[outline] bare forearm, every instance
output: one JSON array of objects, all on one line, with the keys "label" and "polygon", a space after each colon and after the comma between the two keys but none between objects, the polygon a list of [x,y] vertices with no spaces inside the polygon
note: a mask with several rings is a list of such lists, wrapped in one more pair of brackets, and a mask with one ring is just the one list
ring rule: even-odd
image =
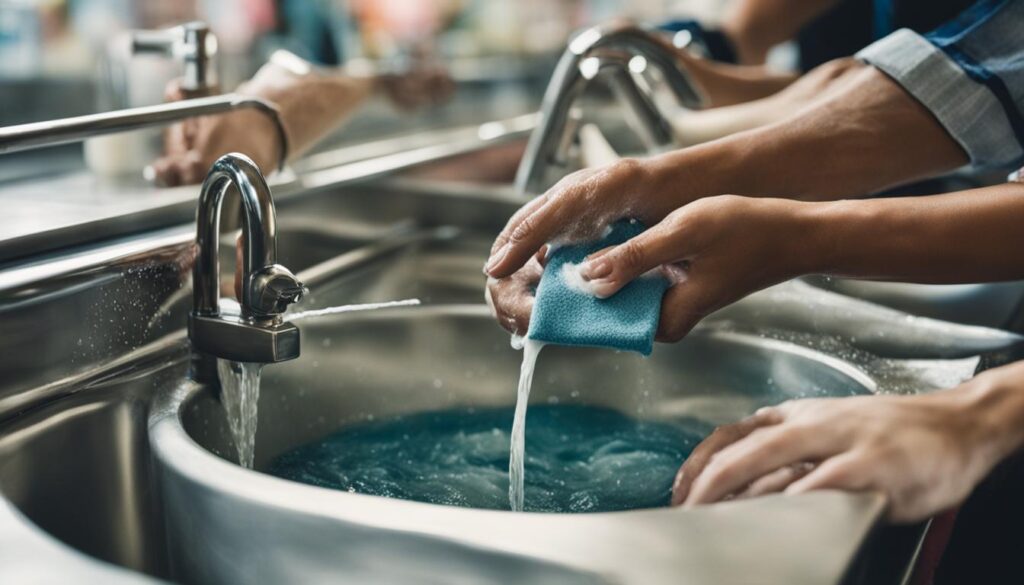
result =
[{"label": "bare forearm", "polygon": [[327,134],[339,127],[370,94],[374,86],[374,79],[370,77],[358,78],[330,72],[319,72],[300,75],[272,63],[264,67],[252,80],[242,87],[240,91],[269,99],[278,106],[289,142],[289,158],[294,159],[310,148]]},{"label": "bare forearm", "polygon": [[692,56],[685,52],[679,52],[679,60],[682,68],[686,70],[703,91],[708,107],[717,107],[743,103],[773,95],[788,86],[797,78],[797,74],[774,71],[761,65],[733,65],[706,60]]},{"label": "bare forearm", "polygon": [[954,283],[1024,279],[1024,184],[1010,183],[992,187],[943,195],[872,200],[797,204],[798,212],[804,216],[806,230],[791,237],[807,239],[806,251],[812,262],[800,271],[885,280],[898,280],[928,283]]},{"label": "bare forearm", "polygon": [[885,75],[870,67],[861,65],[859,70],[848,74],[841,86],[786,120],[704,144],[652,158],[645,163],[651,170],[651,195],[671,200],[677,207],[700,197],[725,193],[752,196],[782,196],[805,200],[830,200],[867,194],[909,181],[950,171],[967,163],[967,156],[928,111]]}]

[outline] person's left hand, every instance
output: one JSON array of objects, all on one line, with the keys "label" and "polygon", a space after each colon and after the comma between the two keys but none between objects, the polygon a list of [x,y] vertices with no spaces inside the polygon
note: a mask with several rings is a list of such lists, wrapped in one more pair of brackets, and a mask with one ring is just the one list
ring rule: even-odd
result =
[{"label": "person's left hand", "polygon": [[[219,115],[193,118],[169,127],[164,136],[164,152],[162,157],[152,163],[146,175],[161,185],[170,187],[201,182],[216,159],[227,152],[240,152],[250,157],[263,172],[268,174],[277,168],[281,147],[275,123],[264,113],[249,108]],[[166,101],[177,101],[185,98],[177,82],[173,82],[167,87]]]},{"label": "person's left hand", "polygon": [[672,505],[694,506],[729,499],[755,496],[775,492],[793,494],[823,489],[882,492],[888,498],[888,518],[895,522],[915,522],[960,504],[997,463],[1020,443],[1019,428],[1022,365],[1017,364],[988,372],[955,389],[922,396],[874,396],[797,400],[762,409],[739,423],[721,427],[698,446],[682,466],[674,483]]}]

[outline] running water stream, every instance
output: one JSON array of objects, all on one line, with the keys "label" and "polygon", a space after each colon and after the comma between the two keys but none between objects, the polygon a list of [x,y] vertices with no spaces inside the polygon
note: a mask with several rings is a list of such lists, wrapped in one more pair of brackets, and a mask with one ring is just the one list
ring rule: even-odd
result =
[{"label": "running water stream", "polygon": [[513,347],[521,346],[523,350],[523,359],[521,367],[511,437],[509,464],[509,497],[511,511],[523,511],[524,507],[525,455],[525,436],[526,414],[536,361],[544,343],[530,339],[523,339],[513,337]]},{"label": "running water stream", "polygon": [[[252,469],[254,465],[255,453],[255,437],[257,425],[258,405],[260,390],[260,380],[263,364],[255,363],[247,363],[218,359],[217,364],[219,379],[221,383],[221,398],[238,455],[239,466]],[[305,311],[285,315],[284,320],[291,321],[343,313],[420,305],[420,299],[406,299],[398,301],[345,305]]]},{"label": "running water stream", "polygon": [[257,409],[260,386],[260,378],[263,364],[235,362],[218,358],[217,363],[219,376],[221,383],[221,400],[226,412],[229,425],[237,449],[239,465],[249,469],[253,468],[255,451],[255,434],[257,422]]},{"label": "running water stream", "polygon": [[344,305],[320,309],[303,311],[286,315],[284,320],[291,322],[312,317],[317,317],[342,313],[364,311],[413,306],[417,306],[421,304],[420,300],[414,298],[387,302]]}]

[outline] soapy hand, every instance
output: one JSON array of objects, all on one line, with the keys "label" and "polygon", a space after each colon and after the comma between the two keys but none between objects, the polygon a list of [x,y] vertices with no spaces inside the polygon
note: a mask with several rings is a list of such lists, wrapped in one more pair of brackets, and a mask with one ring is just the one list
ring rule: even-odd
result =
[{"label": "soapy hand", "polygon": [[525,336],[528,330],[531,317],[535,291],[544,270],[542,262],[544,254],[543,250],[521,269],[512,275],[502,279],[488,278],[485,294],[486,301],[494,316],[501,326],[514,335]]},{"label": "soapy hand", "polygon": [[566,176],[544,194],[530,201],[512,216],[494,243],[484,272],[495,278],[507,277],[523,266],[544,245],[551,242],[571,242],[596,238],[607,226],[618,219],[635,218],[649,224],[656,223],[675,206],[657,191],[650,168],[643,160],[623,159],[602,167],[584,169]]},{"label": "soapy hand", "polygon": [[953,390],[918,396],[870,396],[792,401],[763,409],[739,423],[719,428],[695,449],[678,472],[673,489],[673,505],[691,506],[774,492],[794,494],[823,489],[882,492],[888,499],[888,518],[895,522],[915,522],[960,504],[997,463],[1017,449],[1024,438],[1020,425],[1024,412],[1024,366],[1020,363],[987,372]]},{"label": "soapy hand", "polygon": [[662,270],[673,284],[663,298],[657,339],[661,341],[679,341],[706,315],[751,293],[802,273],[800,258],[814,251],[801,247],[800,210],[808,204],[782,199],[759,199],[731,196],[719,196],[699,200],[678,209],[647,231],[624,243],[592,254],[581,266],[580,273],[598,297],[610,297],[632,280],[652,270]]}]

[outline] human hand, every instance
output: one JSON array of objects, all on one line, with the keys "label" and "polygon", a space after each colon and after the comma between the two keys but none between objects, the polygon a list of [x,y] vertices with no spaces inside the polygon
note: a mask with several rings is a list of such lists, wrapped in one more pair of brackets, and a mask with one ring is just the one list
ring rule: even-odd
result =
[{"label": "human hand", "polygon": [[617,219],[634,218],[649,223],[657,222],[674,207],[665,194],[659,193],[654,182],[653,171],[646,162],[633,159],[622,159],[602,167],[582,169],[566,176],[544,194],[527,203],[511,217],[493,244],[490,257],[485,267],[485,273],[494,278],[505,278],[518,270],[547,243],[580,241],[596,237],[608,225]]},{"label": "human hand", "polygon": [[[223,155],[232,152],[240,152],[250,157],[264,173],[269,173],[277,168],[282,147],[275,122],[264,113],[253,109],[244,109],[224,114],[192,118],[169,127],[164,134],[164,152],[162,157],[152,163],[146,172],[148,177],[163,186],[176,186],[201,182],[214,162]],[[178,101],[187,98],[177,79],[169,84],[165,93],[165,101]],[[259,96],[252,86],[242,86],[238,92]]]},{"label": "human hand", "polygon": [[545,251],[541,251],[521,269],[512,275],[502,279],[488,278],[485,293],[486,301],[499,324],[512,334],[523,336],[527,333],[533,306],[535,291],[543,272],[542,258]]},{"label": "human hand", "polygon": [[413,66],[407,71],[400,73],[386,73],[376,76],[376,83],[385,95],[399,110],[410,111],[426,106],[442,104],[450,99],[455,89],[455,84],[445,67],[431,61],[424,61]]},{"label": "human hand", "polygon": [[1021,423],[1024,413],[1024,364],[1015,364],[983,374],[955,389],[922,396],[869,396],[791,401],[761,410],[741,422],[719,428],[695,449],[678,472],[673,489],[673,505],[691,506],[775,492],[794,494],[823,489],[882,492],[888,499],[888,518],[895,522],[916,522],[961,503],[998,462],[1018,448],[1024,439]]},{"label": "human hand", "polygon": [[678,209],[650,229],[626,242],[594,253],[581,265],[580,275],[589,282],[596,296],[609,298],[634,279],[652,270],[662,270],[673,284],[663,298],[657,339],[661,341],[679,341],[706,315],[751,293],[808,271],[806,267],[814,265],[815,246],[810,231],[804,228],[811,204],[782,199],[761,199],[732,196],[719,196],[699,200]]}]

